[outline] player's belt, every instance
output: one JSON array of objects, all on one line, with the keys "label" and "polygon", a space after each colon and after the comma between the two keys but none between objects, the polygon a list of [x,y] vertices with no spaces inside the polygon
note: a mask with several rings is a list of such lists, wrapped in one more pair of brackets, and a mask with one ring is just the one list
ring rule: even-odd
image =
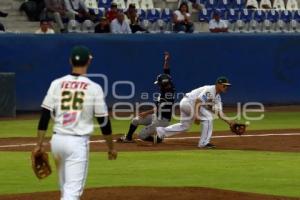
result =
[{"label": "player's belt", "polygon": [[87,135],[83,135],[69,134],[64,134],[53,132],[53,134],[61,135],[65,136],[69,136],[82,137]]}]

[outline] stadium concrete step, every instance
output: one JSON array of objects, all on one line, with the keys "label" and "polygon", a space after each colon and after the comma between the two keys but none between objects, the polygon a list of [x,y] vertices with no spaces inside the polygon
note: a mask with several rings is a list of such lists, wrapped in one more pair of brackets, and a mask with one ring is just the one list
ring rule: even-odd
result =
[{"label": "stadium concrete step", "polygon": [[[33,33],[37,30],[39,26],[39,22],[32,22],[28,21],[27,17],[24,12],[20,12],[19,10],[20,6],[24,1],[25,0],[0,0],[0,9],[1,11],[9,13],[8,17],[6,18],[0,18],[0,22],[3,23],[6,28],[7,32],[16,32]],[[170,1],[154,0],[154,5],[155,7],[164,8],[169,8],[173,10],[176,10],[178,5],[178,1]],[[197,12],[193,11],[192,14],[192,19],[195,23],[195,30],[198,31],[203,32],[207,32],[208,30],[207,26],[200,24],[202,23],[196,22],[198,21],[197,16]]]},{"label": "stadium concrete step", "polygon": [[39,26],[39,22],[32,22],[28,21],[27,16],[23,13],[19,11],[19,9],[24,0],[0,0],[0,10],[9,14],[8,17],[4,18],[0,18],[0,22],[3,23],[8,33],[9,32],[17,32],[32,33],[36,31],[34,30],[37,30]]}]

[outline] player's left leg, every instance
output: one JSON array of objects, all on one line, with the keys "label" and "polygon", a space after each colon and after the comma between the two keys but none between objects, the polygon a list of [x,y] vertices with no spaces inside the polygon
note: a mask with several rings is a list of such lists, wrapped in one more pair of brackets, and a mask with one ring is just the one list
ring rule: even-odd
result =
[{"label": "player's left leg", "polygon": [[210,146],[211,146],[210,141],[212,135],[213,129],[213,121],[211,120],[202,120],[201,123],[202,127],[202,131],[200,139],[198,145],[198,147],[204,148]]},{"label": "player's left leg", "polygon": [[169,124],[169,120],[163,119],[159,120],[155,117],[157,116],[153,116],[152,122],[151,124],[147,126],[142,129],[138,136],[140,140],[141,139],[146,141],[150,141],[153,142],[153,135],[155,134],[157,126],[158,127],[167,127]]},{"label": "player's left leg", "polygon": [[149,115],[143,118],[142,118],[138,116],[132,119],[132,120],[129,127],[127,134],[126,134],[117,140],[117,142],[129,143],[134,141],[132,139],[134,133],[138,127],[140,125],[144,125],[146,126],[151,124],[152,120],[152,115]]},{"label": "player's left leg", "polygon": [[89,152],[88,137],[84,137],[70,136],[68,144],[66,146],[70,150],[66,152],[68,156],[67,157],[66,161],[64,192],[64,200],[80,200],[80,196],[81,196],[83,191],[86,179],[88,167],[88,156]]},{"label": "player's left leg", "polygon": [[65,141],[63,138],[63,136],[56,134],[55,133],[52,137],[50,144],[51,144],[51,148],[52,154],[54,158],[57,170],[59,181],[60,190],[61,194],[61,199],[63,199],[64,193],[65,175],[65,150],[64,145],[65,147]]}]

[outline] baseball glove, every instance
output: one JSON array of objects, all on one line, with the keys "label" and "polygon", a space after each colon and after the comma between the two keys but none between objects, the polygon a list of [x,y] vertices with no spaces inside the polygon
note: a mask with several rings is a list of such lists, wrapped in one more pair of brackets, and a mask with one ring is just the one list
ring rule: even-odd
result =
[{"label": "baseball glove", "polygon": [[246,126],[245,124],[237,123],[233,123],[230,127],[231,131],[237,135],[242,135],[244,134],[246,130]]},{"label": "baseball glove", "polygon": [[49,163],[49,160],[48,155],[44,150],[38,149],[40,150],[33,150],[31,156],[32,164],[32,168],[34,172],[38,179],[43,179],[49,176],[52,172],[51,167]]}]

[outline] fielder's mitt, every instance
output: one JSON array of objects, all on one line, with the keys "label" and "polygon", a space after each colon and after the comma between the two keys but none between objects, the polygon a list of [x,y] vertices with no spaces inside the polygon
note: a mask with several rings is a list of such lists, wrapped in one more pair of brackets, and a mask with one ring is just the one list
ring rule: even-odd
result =
[{"label": "fielder's mitt", "polygon": [[48,155],[45,151],[41,150],[33,150],[31,156],[32,164],[32,168],[35,174],[39,179],[43,179],[49,176],[51,173],[52,172],[51,167],[49,163],[49,160]]},{"label": "fielder's mitt", "polygon": [[231,131],[237,135],[243,135],[245,133],[246,129],[246,125],[244,124],[237,123],[233,123],[230,127]]}]

